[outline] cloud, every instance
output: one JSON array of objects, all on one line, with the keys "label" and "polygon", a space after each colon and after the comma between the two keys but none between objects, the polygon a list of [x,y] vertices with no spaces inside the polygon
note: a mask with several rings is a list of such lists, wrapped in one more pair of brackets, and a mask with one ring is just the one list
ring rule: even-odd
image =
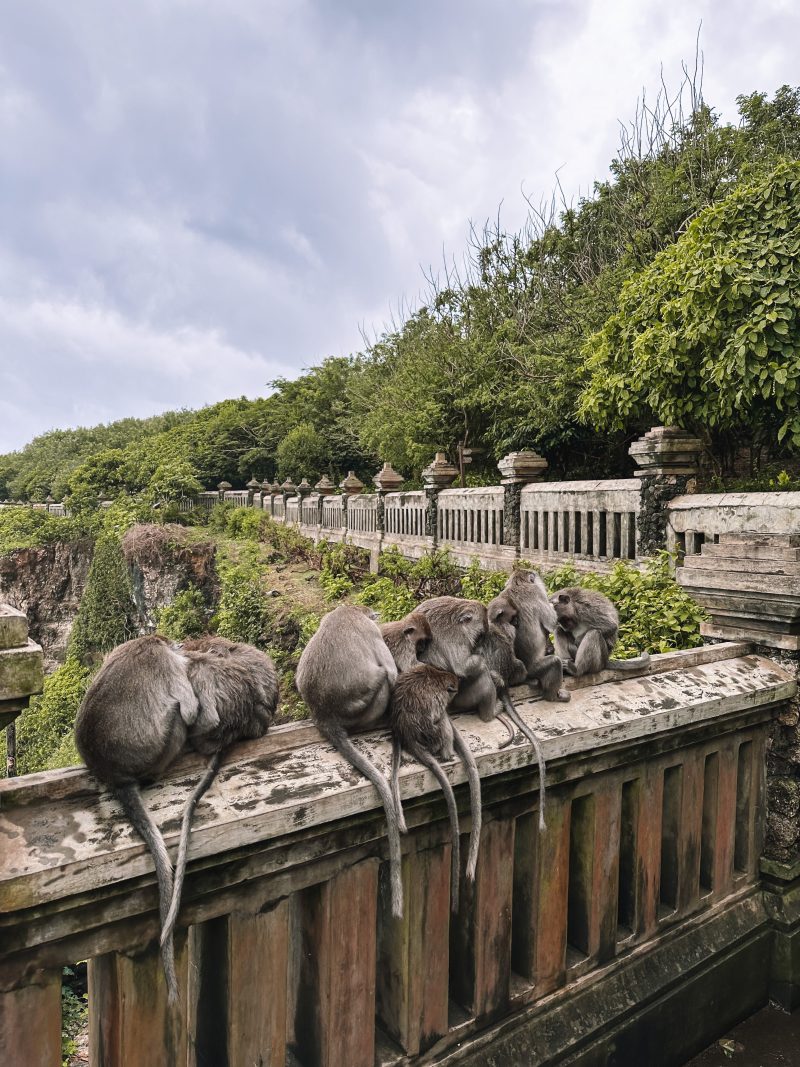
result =
[{"label": "cloud", "polygon": [[660,4],[654,0],[497,0],[408,0],[403,4],[378,4],[371,0],[183,0],[179,2],[94,0],[66,6],[51,0],[27,0],[6,10],[0,52],[0,338],[0,452],[47,428],[261,393],[272,378],[361,347],[360,326],[379,327],[403,298],[413,302],[425,283],[420,268],[462,252],[470,218],[480,224],[503,202],[503,221],[513,228],[525,218],[524,190],[535,201],[552,189],[556,170],[569,197],[604,175],[618,140],[617,119],[629,117],[642,87],[679,80],[681,59],[693,59],[698,22],[702,18],[706,97],[732,119],[736,94],[796,81],[795,45],[800,16],[788,1]]}]

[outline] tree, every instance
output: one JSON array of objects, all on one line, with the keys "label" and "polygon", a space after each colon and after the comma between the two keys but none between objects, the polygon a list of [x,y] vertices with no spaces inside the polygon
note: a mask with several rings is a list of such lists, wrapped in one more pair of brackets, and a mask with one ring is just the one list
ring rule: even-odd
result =
[{"label": "tree", "polygon": [[197,472],[189,462],[184,460],[178,460],[171,462],[162,462],[156,469],[148,485],[148,494],[152,502],[173,502],[182,498],[194,496],[202,491],[203,487],[197,476]]},{"label": "tree", "polygon": [[302,422],[289,431],[278,446],[276,455],[278,478],[282,479],[289,478],[296,482],[305,477],[315,480],[328,468],[328,450],[322,437],[310,422]]},{"label": "tree", "polygon": [[701,212],[675,244],[660,252],[650,265],[624,284],[616,313],[585,344],[590,380],[580,401],[580,417],[599,428],[618,428],[655,421],[679,425],[712,438],[714,433],[727,432],[762,442],[788,439],[797,448],[800,440],[800,162],[783,162],[766,177],[739,186],[722,201]]}]

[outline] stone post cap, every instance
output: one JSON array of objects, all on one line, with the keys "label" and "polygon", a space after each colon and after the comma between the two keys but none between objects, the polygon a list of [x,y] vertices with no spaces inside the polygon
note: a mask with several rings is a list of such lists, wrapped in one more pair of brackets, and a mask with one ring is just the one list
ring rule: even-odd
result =
[{"label": "stone post cap", "polygon": [[262,482],[260,487],[262,491],[267,493],[271,491],[271,484],[268,479],[265,478]]},{"label": "stone post cap", "polygon": [[297,493],[300,497],[304,497],[311,493],[312,487],[306,478],[303,478],[296,488],[297,489]]},{"label": "stone post cap", "polygon": [[217,487],[219,491],[223,492],[232,490],[232,484],[226,481],[221,481]]},{"label": "stone post cap", "polygon": [[356,477],[355,473],[351,469],[345,479],[341,482],[339,487],[348,495],[356,495],[362,492],[365,487],[363,482]]},{"label": "stone post cap", "polygon": [[703,446],[701,440],[679,427],[659,427],[654,427],[630,446],[629,453],[640,468],[634,473],[638,477],[653,475],[695,475],[698,470],[700,454]]},{"label": "stone post cap", "polygon": [[253,477],[246,483],[246,487],[248,490],[257,491],[261,488],[261,483]]},{"label": "stone post cap", "polygon": [[0,604],[0,701],[10,701],[24,699],[41,692],[43,684],[43,653],[41,647],[29,638],[27,618],[22,612],[5,604]]},{"label": "stone post cap", "polygon": [[380,491],[389,492],[398,490],[405,480],[402,475],[395,471],[388,462],[385,462],[381,470],[374,476],[373,480],[375,485]]},{"label": "stone post cap", "polygon": [[49,505],[55,503],[55,501],[53,497],[49,494],[46,498],[45,503]]},{"label": "stone post cap", "polygon": [[269,491],[274,494],[277,494],[281,492],[281,485],[276,481],[271,484]]},{"label": "stone post cap", "polygon": [[498,468],[502,476],[503,481],[528,483],[540,479],[548,466],[548,461],[535,451],[528,449],[509,453],[499,461]]},{"label": "stone post cap", "polygon": [[289,477],[279,486],[279,490],[285,493],[295,493],[296,487]]},{"label": "stone post cap", "polygon": [[422,478],[424,486],[429,489],[439,489],[448,488],[459,475],[459,469],[449,462],[444,452],[437,452],[431,464],[422,471]]},{"label": "stone post cap", "polygon": [[322,495],[330,494],[335,490],[336,486],[326,475],[323,475],[315,485],[314,488]]}]

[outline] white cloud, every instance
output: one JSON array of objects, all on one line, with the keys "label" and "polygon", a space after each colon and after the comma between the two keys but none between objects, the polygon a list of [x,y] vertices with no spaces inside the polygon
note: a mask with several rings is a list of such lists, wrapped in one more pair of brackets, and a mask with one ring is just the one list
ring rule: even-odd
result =
[{"label": "white cloud", "polygon": [[796,50],[800,13],[790,1],[661,4],[658,0],[457,0],[408,0],[402,5],[320,0],[186,0],[178,5],[92,0],[65,8],[48,0],[28,0],[6,12],[0,51],[0,451],[54,425],[149,412],[263,390],[266,380],[361,346],[360,327],[372,328],[424,286],[420,265],[440,264],[443,250],[459,259],[470,219],[482,224],[503,200],[503,222],[517,227],[525,215],[522,187],[534,202],[552,189],[556,170],[567,195],[589,191],[594,177],[603,177],[618,142],[618,119],[629,119],[642,87],[656,92],[662,62],[668,84],[679,80],[682,60],[692,60],[698,24],[702,18],[706,97],[733,119],[736,94],[797,82]]}]

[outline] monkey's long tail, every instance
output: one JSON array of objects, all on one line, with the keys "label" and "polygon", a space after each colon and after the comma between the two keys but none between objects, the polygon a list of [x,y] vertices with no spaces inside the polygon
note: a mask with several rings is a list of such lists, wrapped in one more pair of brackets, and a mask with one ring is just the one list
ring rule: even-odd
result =
[{"label": "monkey's long tail", "polygon": [[[170,908],[170,900],[173,888],[173,873],[171,861],[162,835],[144,804],[138,784],[115,787],[113,791],[134,828],[144,840],[153,858],[158,883],[160,920],[163,928]],[[168,994],[169,1003],[174,1005],[178,996],[172,940],[166,946],[162,940],[161,954]]]},{"label": "monkey's long tail", "polygon": [[459,903],[460,857],[460,827],[456,802],[452,787],[447,776],[436,758],[423,748],[416,746],[409,749],[411,755],[430,770],[434,774],[442,789],[447,805],[452,835],[451,866],[451,909],[454,913],[458,911]]},{"label": "monkey's long tail", "polygon": [[393,800],[398,817],[398,824],[399,832],[403,834],[408,832],[404,817],[400,793],[399,782],[399,774],[402,752],[400,743],[397,738],[393,736],[391,783]]},{"label": "monkey's long tail", "polygon": [[650,664],[650,654],[644,651],[640,656],[625,660],[609,659],[608,664],[608,669],[621,670],[634,670],[646,667]]},{"label": "monkey's long tail", "polygon": [[161,940],[162,952],[169,946],[169,953],[174,957],[173,942],[173,933],[179,910],[186,869],[189,839],[193,814],[198,802],[207,791],[217,774],[221,763],[222,751],[218,751],[212,755],[208,762],[205,772],[187,801],[183,812],[179,845],[175,868],[174,882],[168,914],[162,924]]},{"label": "monkey's long tail", "polygon": [[453,723],[453,736],[454,748],[462,760],[467,770],[470,792],[471,819],[472,823],[466,869],[466,877],[469,882],[474,882],[476,871],[479,850],[482,819],[481,790],[480,777],[474,757],[464,739]]},{"label": "monkey's long tail", "polygon": [[391,904],[393,915],[399,919],[403,915],[403,900],[399,819],[390,788],[385,778],[377,769],[353,744],[343,727],[317,721],[317,726],[335,748],[374,785],[381,799],[386,814],[390,864]]},{"label": "monkey's long tail", "polygon": [[501,700],[507,714],[532,744],[537,758],[540,784],[539,811],[539,829],[541,833],[547,829],[544,815],[545,803],[545,789],[546,769],[545,762],[540,744],[534,733],[521,718],[515,708],[507,692],[505,690],[501,695]]}]

